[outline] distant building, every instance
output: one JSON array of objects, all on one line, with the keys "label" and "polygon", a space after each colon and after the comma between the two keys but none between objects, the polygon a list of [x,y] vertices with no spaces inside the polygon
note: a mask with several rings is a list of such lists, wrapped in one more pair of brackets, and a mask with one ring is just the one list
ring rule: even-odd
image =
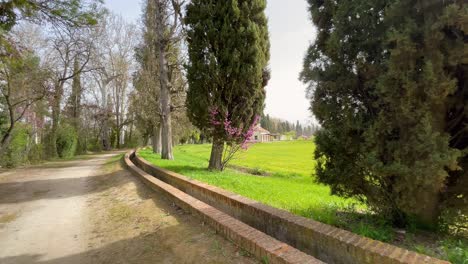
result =
[{"label": "distant building", "polygon": [[267,130],[263,128],[259,125],[257,125],[254,129],[253,138],[252,136],[251,142],[267,142],[278,141],[281,139],[281,135],[279,134],[273,134],[271,133]]},{"label": "distant building", "polygon": [[270,135],[272,139],[272,141],[279,141],[281,140],[281,136],[283,135],[280,134],[270,134]]}]

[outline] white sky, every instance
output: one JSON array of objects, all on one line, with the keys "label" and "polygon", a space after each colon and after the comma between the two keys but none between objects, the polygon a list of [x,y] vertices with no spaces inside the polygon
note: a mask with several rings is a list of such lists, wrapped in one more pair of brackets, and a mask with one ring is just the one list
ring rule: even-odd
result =
[{"label": "white sky", "polygon": [[[267,92],[265,113],[271,116],[280,118],[291,121],[298,120],[303,123],[308,123],[311,119],[311,114],[309,110],[309,102],[305,97],[305,86],[297,79],[302,68],[302,63],[304,55],[310,42],[314,40],[316,34],[309,17],[306,0],[268,0],[268,4],[266,12],[269,19],[269,25],[271,48],[271,55],[270,66],[272,74],[271,79],[267,87]],[[137,0],[106,0],[107,7],[115,13],[120,14],[126,18],[129,22],[137,22],[141,16],[141,1]]]}]

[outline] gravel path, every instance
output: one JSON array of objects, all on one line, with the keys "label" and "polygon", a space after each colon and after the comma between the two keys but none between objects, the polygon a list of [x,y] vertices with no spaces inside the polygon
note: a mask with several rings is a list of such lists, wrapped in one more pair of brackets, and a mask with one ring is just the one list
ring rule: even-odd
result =
[{"label": "gravel path", "polygon": [[116,154],[105,154],[86,160],[51,163],[41,166],[10,171],[0,174],[0,263],[4,264],[11,263],[34,263],[40,261],[47,261],[81,253],[86,251],[86,232],[87,218],[83,217],[90,189],[88,185],[90,179],[99,175],[98,168],[102,166],[106,160]]},{"label": "gravel path", "polygon": [[0,264],[7,264],[112,263],[256,263],[254,259],[250,258],[247,253],[215,233],[197,219],[185,213],[168,201],[154,193],[121,167],[116,153],[93,155],[93,157],[81,160],[49,163],[39,166],[0,172]]}]

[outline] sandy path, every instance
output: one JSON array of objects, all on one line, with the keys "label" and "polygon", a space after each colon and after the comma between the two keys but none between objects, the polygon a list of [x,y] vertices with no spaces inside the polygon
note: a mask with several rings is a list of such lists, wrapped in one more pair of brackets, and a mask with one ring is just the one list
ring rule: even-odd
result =
[{"label": "sandy path", "polygon": [[50,163],[41,166],[10,171],[0,173],[0,264],[21,263],[45,264],[70,263],[146,263],[256,263],[254,259],[250,258],[247,253],[215,233],[196,218],[186,214],[166,200],[153,192],[122,168],[116,154],[102,154],[85,160]]},{"label": "sandy path", "polygon": [[89,193],[88,181],[98,175],[98,168],[102,166],[106,160],[114,154],[107,154],[94,157],[93,159],[67,162],[51,163],[43,166],[16,170],[0,174],[0,217],[4,220],[0,222],[0,263],[32,263],[36,261],[46,261],[86,251],[86,217],[83,217]]}]

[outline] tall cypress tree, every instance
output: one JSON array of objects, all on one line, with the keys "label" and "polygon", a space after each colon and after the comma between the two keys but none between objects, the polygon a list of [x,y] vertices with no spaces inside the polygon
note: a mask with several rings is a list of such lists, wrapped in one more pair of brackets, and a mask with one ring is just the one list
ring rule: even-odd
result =
[{"label": "tall cypress tree", "polygon": [[228,0],[224,1],[210,0],[194,0],[187,6],[186,23],[188,27],[187,35],[189,58],[187,75],[189,86],[187,97],[188,116],[194,125],[213,138],[213,144],[210,161],[209,169],[222,170],[224,165],[222,161],[225,144],[235,144],[249,136],[249,131],[261,113],[264,107],[265,87],[269,78],[267,67],[269,56],[269,42],[267,20],[264,11],[266,7],[266,0]]},{"label": "tall cypress tree", "polygon": [[309,84],[312,93],[311,108],[322,127],[316,136],[317,176],[318,180],[331,186],[333,192],[341,195],[359,197],[375,208],[392,216],[395,224],[405,224],[409,216],[431,226],[437,223],[443,209],[455,207],[467,210],[467,163],[466,148],[468,144],[467,114],[468,72],[466,50],[468,8],[462,1],[358,0],[349,1],[309,0],[313,23],[318,27],[317,40],[309,49],[304,61],[304,69],[301,75],[302,80]]}]

